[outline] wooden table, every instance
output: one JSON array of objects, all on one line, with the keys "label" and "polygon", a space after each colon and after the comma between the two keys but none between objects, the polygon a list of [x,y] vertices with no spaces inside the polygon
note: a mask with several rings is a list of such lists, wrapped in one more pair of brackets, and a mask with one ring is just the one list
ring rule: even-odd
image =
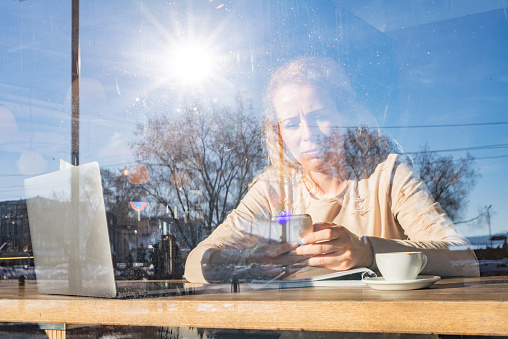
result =
[{"label": "wooden table", "polygon": [[19,286],[17,281],[0,281],[0,322],[48,323],[186,327],[324,331],[357,332],[414,333],[429,333],[475,335],[508,335],[508,277],[485,277],[462,279],[443,279],[428,289],[408,291],[377,291],[366,286],[345,288],[312,288],[253,291],[234,293],[191,295],[162,298],[120,300],[44,295],[38,293],[34,282],[26,282],[24,286]]}]

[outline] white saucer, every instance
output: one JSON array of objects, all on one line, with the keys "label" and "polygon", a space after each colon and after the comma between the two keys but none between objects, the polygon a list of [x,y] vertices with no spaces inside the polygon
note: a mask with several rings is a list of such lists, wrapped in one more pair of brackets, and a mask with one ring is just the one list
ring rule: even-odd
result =
[{"label": "white saucer", "polygon": [[427,288],[437,281],[438,281],[442,278],[438,276],[430,276],[422,275],[413,280],[391,281],[387,281],[382,277],[364,278],[362,281],[372,288],[378,290],[410,290]]}]

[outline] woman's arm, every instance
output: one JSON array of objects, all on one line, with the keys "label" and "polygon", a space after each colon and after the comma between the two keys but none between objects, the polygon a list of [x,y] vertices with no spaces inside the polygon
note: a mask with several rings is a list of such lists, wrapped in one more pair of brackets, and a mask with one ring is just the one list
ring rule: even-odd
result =
[{"label": "woman's arm", "polygon": [[434,200],[423,183],[410,167],[404,164],[394,163],[392,157],[392,166],[382,166],[382,175],[389,176],[379,180],[375,176],[376,188],[380,190],[371,197],[386,213],[379,213],[374,222],[381,227],[385,234],[399,234],[401,227],[409,240],[388,239],[379,237],[369,236],[360,238],[349,230],[358,219],[343,220],[344,226],[327,223],[315,225],[316,231],[303,239],[308,243],[296,250],[296,254],[311,256],[307,261],[308,265],[323,267],[336,270],[345,270],[361,266],[367,266],[375,270],[377,269],[375,258],[375,253],[418,251],[424,252],[428,257],[428,263],[422,273],[444,276],[479,276],[479,271],[477,261],[468,241],[457,232],[453,224],[446,214]]},{"label": "woman's arm", "polygon": [[274,185],[270,185],[269,173],[265,173],[251,188],[236,209],[232,211],[225,221],[215,229],[211,235],[192,250],[187,259],[185,269],[185,278],[191,282],[205,283],[230,281],[234,272],[239,279],[266,278],[272,278],[280,274],[282,266],[286,266],[288,274],[292,272],[290,265],[302,260],[302,257],[287,253],[296,248],[295,244],[281,243],[270,234],[271,219],[280,209],[280,200],[278,192]]},{"label": "woman's arm", "polygon": [[459,234],[455,226],[441,207],[434,199],[423,182],[410,166],[404,163],[396,163],[391,182],[391,208],[394,218],[403,229],[409,240],[392,240],[373,237],[369,237],[374,253],[409,251],[419,250],[425,253],[428,258],[428,262],[422,273],[427,274],[434,274],[442,276],[478,276],[479,272],[477,260],[468,240]]}]

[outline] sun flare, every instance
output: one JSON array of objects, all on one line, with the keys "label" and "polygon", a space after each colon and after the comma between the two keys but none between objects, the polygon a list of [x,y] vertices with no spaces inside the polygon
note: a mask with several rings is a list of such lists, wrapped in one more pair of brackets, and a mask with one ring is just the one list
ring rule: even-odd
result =
[{"label": "sun flare", "polygon": [[168,60],[169,65],[168,66],[171,75],[186,85],[200,85],[202,84],[212,77],[217,67],[217,63],[213,51],[205,46],[194,42],[188,42],[177,44],[173,47]]}]

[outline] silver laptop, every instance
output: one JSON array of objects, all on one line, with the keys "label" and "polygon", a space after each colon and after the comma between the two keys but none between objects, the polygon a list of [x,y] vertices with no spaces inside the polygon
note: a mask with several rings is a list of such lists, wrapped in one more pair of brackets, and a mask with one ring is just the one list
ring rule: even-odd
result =
[{"label": "silver laptop", "polygon": [[175,295],[186,294],[185,283],[179,283],[140,281],[135,282],[115,281],[114,273],[99,166],[97,161],[75,167],[71,167],[25,180],[25,189],[37,284],[40,293],[112,298],[119,297],[136,297],[152,295]]}]

